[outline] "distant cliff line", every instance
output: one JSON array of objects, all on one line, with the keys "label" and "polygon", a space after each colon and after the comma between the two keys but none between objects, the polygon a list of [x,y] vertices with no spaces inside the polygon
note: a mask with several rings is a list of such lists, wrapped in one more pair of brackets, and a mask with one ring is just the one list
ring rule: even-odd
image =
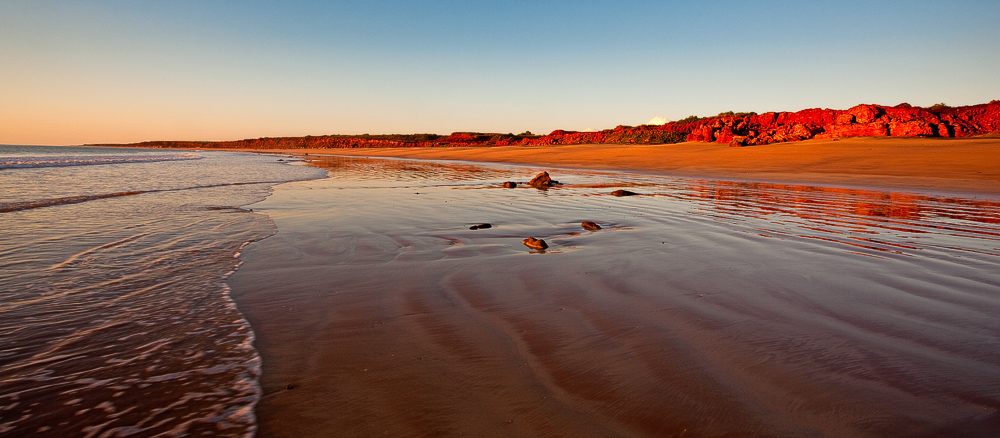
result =
[{"label": "distant cliff line", "polygon": [[547,135],[456,132],[446,136],[434,134],[360,135],[337,135],[263,138],[216,142],[198,141],[155,141],[127,144],[100,145],[162,148],[283,149],[321,149],[389,147],[447,147],[519,145],[534,146],[574,144],[659,144],[689,141],[726,143],[732,146],[746,146],[820,138],[873,136],[914,137],[945,137],[954,138],[1000,132],[1000,99],[989,103],[957,107],[940,104],[925,108],[902,104],[891,107],[861,104],[847,110],[809,109],[796,112],[740,113],[723,113],[716,116],[702,118],[694,116],[660,125],[623,126],[595,132],[584,132],[557,130]]}]

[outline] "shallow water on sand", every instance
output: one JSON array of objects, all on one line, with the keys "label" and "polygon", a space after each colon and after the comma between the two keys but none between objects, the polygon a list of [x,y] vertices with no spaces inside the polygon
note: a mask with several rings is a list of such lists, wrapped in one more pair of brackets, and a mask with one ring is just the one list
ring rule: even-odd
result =
[{"label": "shallow water on sand", "polygon": [[0,146],[0,375],[0,436],[22,437],[129,436],[251,436],[256,427],[252,409],[259,396],[259,359],[252,347],[253,333],[230,299],[224,279],[240,262],[234,257],[245,243],[271,235],[274,227],[267,217],[240,207],[264,199],[276,183],[318,176],[316,170],[277,162],[278,157],[216,152],[183,152],[134,149]]},{"label": "shallow water on sand", "polygon": [[[329,170],[331,178],[282,185],[270,199],[253,207],[273,217],[279,234],[246,247],[244,268],[229,279],[235,301],[253,326],[263,361],[263,398],[258,406],[261,436],[321,436],[332,431],[352,436],[988,436],[1000,427],[1000,205],[994,200],[802,186],[683,179],[633,174],[550,170],[564,185],[546,190],[499,188],[503,180],[525,182],[541,169],[511,166],[312,156],[312,164]],[[519,242],[530,235],[548,241],[547,251],[533,251]],[[596,220],[604,229],[586,232],[579,223]],[[614,189],[632,190],[638,196],[610,197]],[[477,223],[490,223],[492,228],[469,230]]]}]

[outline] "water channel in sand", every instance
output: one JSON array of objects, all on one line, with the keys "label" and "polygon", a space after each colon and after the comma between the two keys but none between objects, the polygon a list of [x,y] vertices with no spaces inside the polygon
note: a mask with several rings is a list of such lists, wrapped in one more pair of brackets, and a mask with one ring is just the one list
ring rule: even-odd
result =
[{"label": "water channel in sand", "polygon": [[[260,436],[458,436],[990,436],[1000,422],[1000,202],[975,198],[547,169],[565,185],[546,190],[499,187],[504,180],[525,182],[542,169],[513,166],[309,156],[314,165],[329,170],[331,178],[285,184],[253,210],[271,215],[279,233],[245,248],[243,268],[228,280],[238,305],[252,325],[263,362],[263,397],[258,406]],[[529,235],[548,241],[546,252],[532,251],[519,243]],[[640,193],[628,198],[607,195],[616,188]],[[587,232],[579,224],[596,220],[604,229]],[[487,222],[493,228],[470,230],[471,225]]]}]

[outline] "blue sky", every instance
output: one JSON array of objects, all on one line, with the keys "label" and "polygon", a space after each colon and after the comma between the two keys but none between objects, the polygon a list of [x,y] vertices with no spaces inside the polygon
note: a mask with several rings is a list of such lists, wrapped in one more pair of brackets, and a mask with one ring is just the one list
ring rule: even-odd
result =
[{"label": "blue sky", "polygon": [[956,106],[1000,100],[1000,2],[996,1],[713,1],[694,2],[646,1],[499,1],[478,3],[453,1],[277,2],[249,1],[0,1],[0,143],[67,144],[175,139],[222,140],[267,136],[474,131],[505,132],[600,129],[645,123],[656,115],[674,120],[693,114],[704,116],[726,111],[793,111],[814,107],[847,108],[859,103],[932,105],[941,101]]}]

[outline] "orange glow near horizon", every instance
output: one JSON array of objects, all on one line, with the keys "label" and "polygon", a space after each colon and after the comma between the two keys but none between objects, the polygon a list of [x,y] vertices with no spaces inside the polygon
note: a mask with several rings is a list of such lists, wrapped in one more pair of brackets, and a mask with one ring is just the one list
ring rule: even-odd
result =
[{"label": "orange glow near horizon", "polygon": [[[726,112],[797,111],[808,108],[848,108],[859,103],[968,106],[999,98],[1000,10],[990,1],[965,2],[961,8],[942,8],[936,3],[907,4],[904,15],[896,3],[804,3],[791,8],[780,2],[687,3],[638,1],[625,8],[612,4],[534,3],[513,7],[490,3],[468,3],[459,8],[437,3],[305,2],[244,5],[184,1],[167,3],[5,1],[0,8],[0,144],[125,143],[158,140],[234,140],[262,137],[344,134],[447,134],[458,131],[507,133],[596,130]],[[862,35],[880,42],[861,46],[844,35]]]}]

